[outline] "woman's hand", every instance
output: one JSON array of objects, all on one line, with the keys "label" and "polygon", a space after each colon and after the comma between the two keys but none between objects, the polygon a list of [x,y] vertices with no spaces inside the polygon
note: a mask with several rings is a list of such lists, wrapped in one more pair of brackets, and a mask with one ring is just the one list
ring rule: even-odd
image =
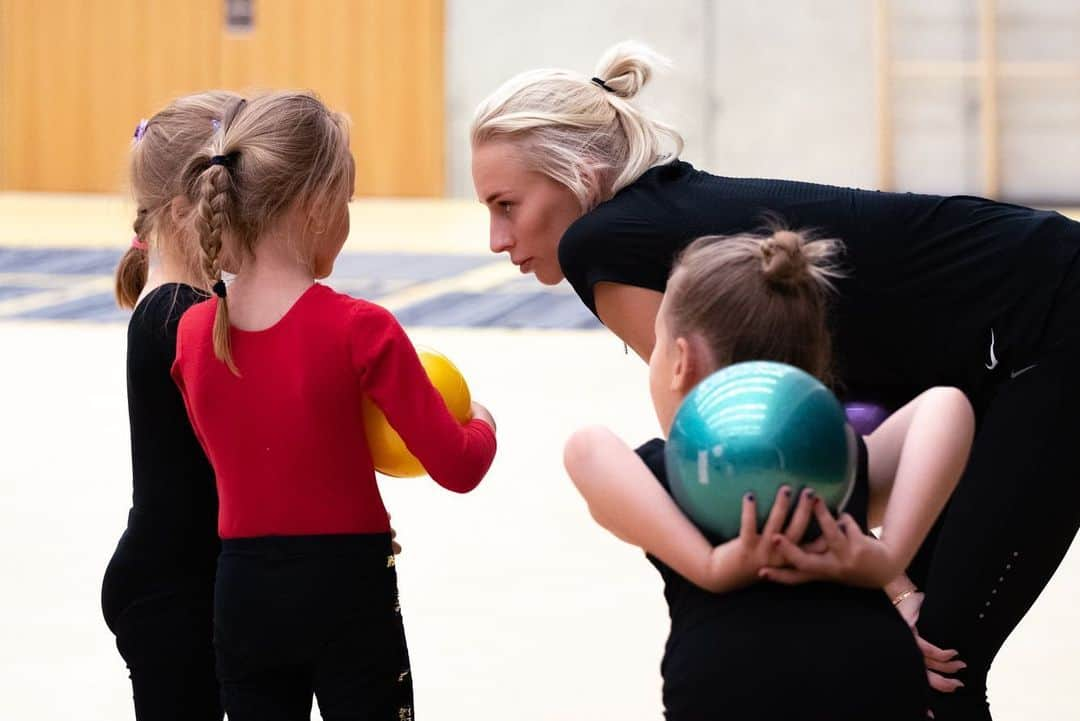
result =
[{"label": "woman's hand", "polygon": [[741,524],[739,536],[715,548],[710,556],[707,573],[708,590],[727,590],[752,584],[759,579],[759,572],[766,567],[783,563],[783,559],[772,540],[776,535],[788,539],[790,543],[797,544],[802,538],[809,524],[814,496],[813,491],[808,489],[803,493],[788,526],[784,528],[792,503],[792,488],[783,485],[779,490],[763,529],[759,532],[757,528],[756,497],[748,492],[743,499]]},{"label": "woman's hand", "polygon": [[791,585],[821,580],[872,588],[882,588],[902,571],[899,561],[886,543],[864,532],[849,514],[843,514],[838,521],[834,519],[823,501],[819,499],[814,504],[813,513],[822,531],[822,537],[809,546],[800,547],[785,534],[775,534],[771,540],[779,554],[780,561],[761,569],[759,574],[762,578]]}]

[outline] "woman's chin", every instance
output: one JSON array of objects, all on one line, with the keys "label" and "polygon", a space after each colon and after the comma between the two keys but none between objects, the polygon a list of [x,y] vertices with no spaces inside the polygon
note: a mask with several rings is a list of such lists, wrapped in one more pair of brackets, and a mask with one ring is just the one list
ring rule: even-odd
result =
[{"label": "woman's chin", "polygon": [[533,274],[541,284],[549,286],[554,286],[559,284],[564,278],[563,274],[560,271],[542,268],[533,271]]}]

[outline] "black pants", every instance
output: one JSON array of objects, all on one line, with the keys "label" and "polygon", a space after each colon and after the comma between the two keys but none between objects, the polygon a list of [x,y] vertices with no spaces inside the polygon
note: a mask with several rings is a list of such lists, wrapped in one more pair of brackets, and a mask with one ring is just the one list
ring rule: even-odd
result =
[{"label": "black pants", "polygon": [[413,721],[412,679],[397,593],[396,575],[389,534],[252,538],[224,540],[219,561],[215,599],[214,638],[225,704],[230,721],[289,721],[309,719],[314,694],[324,721],[366,720]]},{"label": "black pants", "polygon": [[925,721],[929,694],[923,663],[910,630],[881,592],[821,583],[792,587],[761,583],[717,600],[717,617],[680,628],[673,627],[663,662],[665,718],[669,721],[714,721],[719,718],[761,721]]},{"label": "black pants", "polygon": [[982,408],[969,464],[947,508],[912,569],[912,577],[927,591],[918,626],[921,636],[943,648],[955,648],[968,667],[956,676],[966,685],[952,694],[934,694],[932,705],[937,721],[988,721],[991,717],[986,697],[986,676],[999,649],[1042,591],[1061,562],[1080,526],[1080,467],[1077,462],[1080,443],[1080,279],[1076,273],[1047,326],[1047,339],[1037,357],[1023,360],[1020,368],[1004,369],[1004,377]]},{"label": "black pants", "polygon": [[918,626],[921,636],[942,648],[955,648],[968,667],[956,676],[966,685],[952,694],[935,694],[932,704],[937,721],[988,721],[991,717],[986,697],[986,677],[998,650],[1041,593],[1068,550],[1080,524],[1080,469],[1076,463],[1080,432],[1080,353],[1069,352],[1041,360],[1038,366],[1001,385],[980,420],[969,464],[932,540],[924,578],[913,577],[927,591]]},{"label": "black pants", "polygon": [[212,641],[213,593],[215,548],[195,557],[164,552],[125,533],[107,569],[102,588],[102,607],[106,622],[116,637],[117,648],[129,668],[137,721],[221,721],[223,713]]}]

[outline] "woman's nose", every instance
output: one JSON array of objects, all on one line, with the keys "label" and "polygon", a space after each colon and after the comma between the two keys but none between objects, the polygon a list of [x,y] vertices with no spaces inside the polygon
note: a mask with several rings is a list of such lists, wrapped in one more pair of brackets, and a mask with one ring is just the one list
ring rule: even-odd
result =
[{"label": "woman's nose", "polygon": [[490,241],[489,245],[492,252],[497,253],[505,252],[514,246],[509,234],[492,226],[490,233]]}]

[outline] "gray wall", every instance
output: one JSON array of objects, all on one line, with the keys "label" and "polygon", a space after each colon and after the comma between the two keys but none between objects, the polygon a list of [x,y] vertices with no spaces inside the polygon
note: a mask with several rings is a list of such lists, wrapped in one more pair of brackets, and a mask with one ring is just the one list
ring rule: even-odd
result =
[{"label": "gray wall", "polygon": [[[645,42],[672,58],[675,68],[653,81],[639,101],[681,129],[688,143],[683,158],[719,174],[792,178],[865,187],[877,185],[878,173],[872,3],[868,0],[586,0],[539,3],[516,0],[447,0],[448,195],[471,197],[467,128],[476,103],[512,74],[535,67],[563,67],[590,74],[599,56],[611,43],[630,38]],[[980,194],[984,189],[977,80],[901,79],[893,82],[897,187],[910,191]],[[1054,80],[1003,80],[1000,86],[1003,196],[1016,199],[1061,203],[1080,200],[1080,77]],[[978,56],[976,0],[893,0],[893,58],[916,60],[971,60]],[[999,54],[1002,60],[1080,61],[1080,3],[1075,0],[999,0]]]}]

